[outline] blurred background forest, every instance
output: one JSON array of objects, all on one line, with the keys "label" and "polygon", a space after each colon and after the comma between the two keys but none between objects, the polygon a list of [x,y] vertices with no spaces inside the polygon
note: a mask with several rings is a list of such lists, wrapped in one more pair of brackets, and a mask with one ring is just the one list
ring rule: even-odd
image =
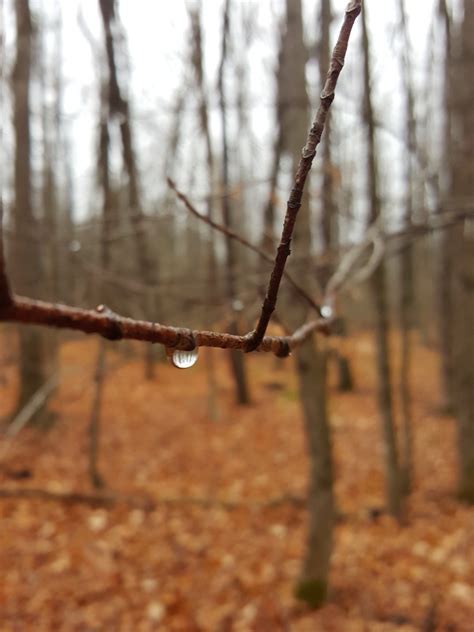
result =
[{"label": "blurred background forest", "polygon": [[[345,62],[296,223],[292,251],[268,333],[287,336],[314,318],[324,318],[331,333],[308,336],[286,357],[207,347],[179,356],[161,346],[127,340],[115,342],[68,331],[6,322],[0,324],[0,566],[0,630],[220,630],[375,630],[474,631],[474,87],[474,0],[366,1],[353,29]],[[256,327],[295,172],[322,89],[346,6],[341,0],[231,0],[133,3],[129,0],[1,0],[1,221],[5,264],[12,290],[19,295],[174,326],[244,335]],[[0,320],[9,321],[5,278],[0,273]]]}]

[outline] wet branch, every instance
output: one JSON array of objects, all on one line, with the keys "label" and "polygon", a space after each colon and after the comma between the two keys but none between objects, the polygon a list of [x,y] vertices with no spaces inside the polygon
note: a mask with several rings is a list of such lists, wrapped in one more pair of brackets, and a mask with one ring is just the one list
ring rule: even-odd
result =
[{"label": "wet branch", "polygon": [[361,10],[361,0],[351,0],[346,8],[345,17],[331,59],[324,87],[320,96],[320,104],[308,135],[296,173],[292,191],[289,198],[280,241],[274,261],[274,267],[269,282],[266,295],[262,306],[260,318],[254,331],[248,340],[245,351],[252,351],[258,348],[264,338],[266,330],[272,314],[275,309],[278,293],[286,262],[289,255],[292,236],[297,214],[301,205],[305,183],[324,129],[327,114],[335,95],[335,89],[339,75],[342,70],[352,27]]},{"label": "wet branch", "polygon": [[[5,305],[0,301],[0,321],[6,321],[40,325],[80,331],[87,334],[97,334],[109,340],[129,339],[161,344],[167,347],[188,350],[203,346],[227,349],[246,349],[249,336],[244,336],[168,326],[153,322],[133,319],[116,314],[103,305],[99,305],[95,310],[88,310],[55,303],[51,303],[13,295],[11,304]],[[305,333],[302,338],[301,327],[290,336],[265,336],[256,350],[264,352],[272,352],[280,357],[285,357],[308,336],[314,331],[320,331],[328,335],[331,323],[329,319],[320,318],[311,322],[311,329],[307,331],[308,325],[304,325]]]}]

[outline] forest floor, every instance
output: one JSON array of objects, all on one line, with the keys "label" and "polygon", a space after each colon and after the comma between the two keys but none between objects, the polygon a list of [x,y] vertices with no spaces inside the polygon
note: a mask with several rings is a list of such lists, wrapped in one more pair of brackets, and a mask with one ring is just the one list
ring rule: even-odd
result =
[{"label": "forest floor", "polygon": [[[236,407],[225,352],[212,351],[219,385],[219,421],[208,419],[205,350],[194,368],[183,372],[160,363],[153,381],[144,380],[143,346],[107,346],[107,373],[103,403],[100,467],[109,492],[116,494],[116,504],[80,502],[78,498],[58,500],[54,496],[74,492],[93,493],[87,474],[88,431],[98,339],[81,339],[61,344],[60,384],[52,402],[58,421],[48,433],[25,429],[10,442],[0,438],[0,632],[36,632],[257,631],[331,632],[376,631],[473,632],[474,628],[474,511],[455,500],[456,438],[454,420],[436,413],[438,395],[436,353],[417,345],[413,375],[414,395],[415,483],[407,508],[407,526],[401,526],[378,510],[384,504],[383,451],[374,396],[373,348],[370,336],[362,333],[342,343],[353,364],[356,391],[344,394],[330,388],[338,508],[341,518],[336,528],[329,603],[316,613],[297,603],[292,595],[304,552],[306,517],[304,502],[308,465],[292,360],[279,360],[263,354],[248,358],[253,405]],[[0,356],[0,417],[10,411],[17,391],[14,363],[8,356],[13,346],[3,335]],[[51,495],[24,497],[26,489],[45,490]]]}]

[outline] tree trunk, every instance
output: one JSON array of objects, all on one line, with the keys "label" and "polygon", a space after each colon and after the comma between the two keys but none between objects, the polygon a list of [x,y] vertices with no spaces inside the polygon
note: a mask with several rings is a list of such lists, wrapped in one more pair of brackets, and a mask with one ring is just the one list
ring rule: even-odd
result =
[{"label": "tree trunk", "polygon": [[[207,205],[207,215],[209,219],[214,220],[215,167],[214,154],[211,138],[208,107],[204,78],[204,71],[200,7],[198,8],[188,8],[192,27],[192,63],[195,73],[195,78],[199,95],[199,114],[201,130],[204,137],[206,149],[206,163],[209,195]],[[219,420],[218,389],[214,357],[214,350],[208,349],[205,356],[206,370],[208,385],[208,408],[209,418],[214,421]],[[211,305],[215,304],[218,294],[218,280],[214,230],[208,226],[208,258],[207,262],[208,278],[208,303]],[[205,326],[211,324],[205,316]],[[206,315],[208,310],[204,310]]]},{"label": "tree trunk", "polygon": [[[332,547],[332,534],[334,519],[334,506],[332,480],[332,460],[329,422],[326,406],[326,353],[324,349],[318,350],[316,337],[306,340],[295,352],[296,367],[310,462],[310,477],[308,495],[309,524],[306,549],[300,577],[295,585],[295,595],[313,607],[318,607],[324,602],[327,594],[329,566]],[[283,36],[278,85],[280,91],[278,98],[280,104],[286,104],[280,110],[283,145],[283,153],[291,157],[295,168],[301,154],[301,143],[307,132],[309,107],[306,89],[305,66],[307,55],[303,35],[301,0],[286,0],[286,31]],[[309,260],[311,253],[311,228],[309,198],[306,192],[299,211],[293,238],[293,250],[299,257]],[[283,286],[279,299],[284,309],[285,319],[291,329],[296,329],[306,318],[307,308],[288,286]],[[310,295],[314,290],[314,282],[309,275],[305,275],[303,286]]]},{"label": "tree trunk", "polygon": [[105,483],[100,473],[99,467],[100,445],[100,438],[103,392],[104,382],[106,367],[106,342],[102,339],[98,341],[98,352],[93,383],[94,390],[89,427],[89,451],[88,468],[89,476],[92,486],[97,489],[104,487]]},{"label": "tree trunk", "polygon": [[329,568],[332,549],[332,538],[334,519],[333,481],[330,430],[326,405],[326,354],[316,349],[316,341],[311,338],[297,349],[296,360],[300,398],[302,403],[310,460],[310,475],[308,500],[309,520],[306,550],[301,575],[295,587],[295,595],[313,607],[318,607],[327,599]]},{"label": "tree trunk", "polygon": [[[454,291],[453,333],[454,341],[454,399],[458,425],[460,474],[459,479],[459,494],[466,501],[474,504],[474,220],[466,220],[463,224],[455,228],[453,236],[456,247],[456,256],[453,263]],[[456,90],[451,94],[452,102],[452,110],[451,166],[450,209],[472,208],[474,201],[474,82],[465,79],[474,75],[474,5],[471,0],[464,0],[464,17],[458,33],[459,42],[456,48],[456,57],[451,67],[452,83]]]},{"label": "tree trunk", "polygon": [[[399,272],[399,282],[400,292],[399,303],[400,325],[400,403],[402,422],[402,454],[401,483],[403,493],[408,494],[411,488],[413,471],[413,447],[410,380],[411,374],[413,314],[413,261],[414,253],[412,245],[409,240],[406,246],[402,251]],[[415,165],[414,157],[417,153],[416,126],[413,89],[410,73],[411,64],[410,47],[404,0],[399,0],[399,11],[404,49],[402,70],[405,78],[405,141],[408,157],[406,162],[405,183],[406,190],[404,208],[402,218],[404,230],[409,231],[413,221],[413,185]]]},{"label": "tree trunk", "polygon": [[[227,228],[232,229],[232,222],[231,203],[229,195],[229,160],[227,118],[227,108],[224,81],[224,72],[227,59],[227,53],[229,32],[230,0],[226,0],[224,10],[221,60],[219,70],[219,93],[222,136],[222,205],[223,225]],[[229,334],[239,335],[238,319],[235,311],[236,291],[235,279],[238,263],[236,243],[227,235],[225,239],[226,251],[226,274],[225,278],[228,306],[232,313],[228,327]],[[236,393],[236,400],[238,404],[243,405],[250,403],[250,398],[246,373],[244,356],[239,350],[229,350],[232,373],[234,378]]]},{"label": "tree trunk", "polygon": [[[441,387],[440,402],[440,409],[442,413],[448,414],[453,412],[454,402],[453,398],[454,380],[453,354],[454,340],[453,336],[454,330],[453,295],[452,291],[453,281],[453,258],[454,252],[453,231],[449,229],[440,233],[435,249],[435,264],[438,337],[440,350],[440,383]],[[451,91],[454,87],[452,83],[452,59],[451,22],[446,1],[440,0],[439,7],[441,19],[444,25],[445,37],[444,101],[445,113],[444,150],[448,156],[452,155],[450,132],[452,121],[452,98]],[[445,191],[440,207],[439,212],[446,210],[449,193]]]},{"label": "tree trunk", "polygon": [[[33,297],[42,292],[44,277],[41,253],[40,232],[37,220],[33,212],[31,178],[31,147],[29,102],[30,98],[30,80],[32,56],[32,40],[33,34],[30,10],[28,0],[20,0],[14,3],[17,33],[16,58],[12,76],[12,84],[14,104],[15,166],[14,173],[15,196],[14,223],[14,236],[12,244],[12,268],[16,291]],[[20,390],[16,408],[12,418],[22,409],[46,381],[44,340],[40,328],[19,326],[18,330],[19,340],[19,362]],[[47,424],[51,421],[46,402],[39,408],[31,419],[30,424]]]},{"label": "tree trunk", "polygon": [[[117,117],[119,125],[121,139],[123,164],[128,177],[128,206],[129,218],[133,234],[138,271],[142,280],[149,290],[145,294],[143,304],[143,311],[146,316],[155,321],[159,321],[157,292],[158,264],[156,258],[152,258],[148,241],[141,195],[129,104],[128,100],[122,94],[118,80],[114,36],[114,25],[117,21],[115,0],[99,0],[99,3],[104,29],[109,76],[108,94],[109,98],[109,118]],[[146,348],[145,363],[145,375],[147,379],[152,379],[154,375],[154,346],[149,344]]]},{"label": "tree trunk", "polygon": [[[389,356],[388,333],[388,310],[386,298],[385,266],[383,260],[369,279],[369,289],[375,320],[375,334],[377,386],[377,396],[380,418],[385,449],[385,465],[386,491],[388,510],[394,517],[401,518],[402,510],[401,478],[399,468],[396,435],[394,421],[391,388],[391,376]],[[378,190],[378,180],[375,141],[375,125],[371,95],[370,58],[369,41],[366,10],[362,12],[364,71],[364,95],[365,99],[364,116],[367,140],[367,167],[369,206],[369,224],[373,223],[379,219],[381,212]]]}]

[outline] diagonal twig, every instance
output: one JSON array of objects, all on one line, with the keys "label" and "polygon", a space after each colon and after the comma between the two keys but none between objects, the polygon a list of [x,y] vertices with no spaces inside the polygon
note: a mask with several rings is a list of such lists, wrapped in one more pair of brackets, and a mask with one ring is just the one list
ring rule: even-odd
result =
[{"label": "diagonal twig", "polygon": [[[178,198],[182,201],[185,206],[194,216],[203,221],[216,230],[239,243],[255,253],[260,257],[270,263],[273,263],[273,257],[246,239],[238,233],[220,224],[204,214],[198,211],[185,194],[178,190],[174,181],[168,177],[167,182],[169,186],[175,193]],[[293,278],[289,272],[284,271],[284,276],[302,298],[321,316],[320,307],[311,297]]]},{"label": "diagonal twig", "polygon": [[254,331],[247,336],[247,343],[245,350],[249,352],[257,349],[263,339],[272,314],[275,308],[281,280],[289,253],[293,231],[298,211],[301,206],[304,186],[323,132],[327,114],[335,95],[335,89],[339,75],[343,66],[352,27],[361,10],[361,0],[351,0],[347,6],[343,23],[331,59],[326,81],[320,97],[320,104],[308,135],[296,173],[292,190],[289,198],[280,241],[277,251],[265,298],[262,306],[260,318]]}]

